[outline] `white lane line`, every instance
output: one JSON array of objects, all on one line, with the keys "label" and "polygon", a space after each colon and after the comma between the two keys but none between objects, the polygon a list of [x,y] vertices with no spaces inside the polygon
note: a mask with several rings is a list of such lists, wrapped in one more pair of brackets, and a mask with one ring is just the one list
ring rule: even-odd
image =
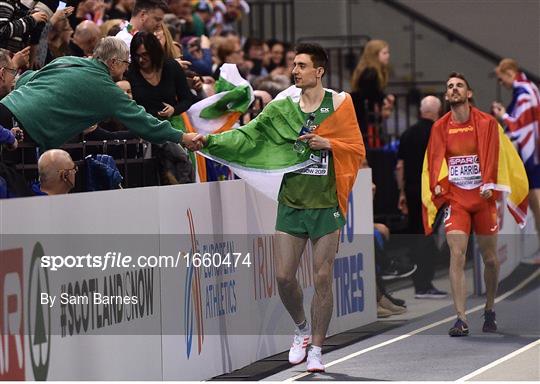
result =
[{"label": "white lane line", "polygon": [[539,339],[505,356],[471,373],[456,380],[456,382],[462,382],[470,379],[494,367],[499,364],[512,358],[540,344],[540,339]]},{"label": "white lane line", "polygon": [[[444,319],[427,325],[421,328],[414,330],[409,333],[386,341],[348,355],[341,358],[325,364],[325,368],[328,368],[332,366],[369,352],[388,345],[405,339],[409,337],[443,324],[456,319],[456,315],[452,315]],[[520,290],[533,280],[540,275],[540,269],[539,269],[513,289],[503,294],[495,299],[495,304],[503,300]],[[283,382],[289,382],[297,380],[309,375],[311,372],[304,372],[285,380]],[[472,313],[484,308],[483,304],[472,308],[466,311],[466,315]]]}]

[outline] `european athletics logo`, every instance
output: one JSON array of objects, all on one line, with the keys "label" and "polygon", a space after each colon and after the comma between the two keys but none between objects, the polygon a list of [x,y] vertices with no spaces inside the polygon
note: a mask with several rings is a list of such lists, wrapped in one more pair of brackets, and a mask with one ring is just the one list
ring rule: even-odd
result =
[{"label": "european athletics logo", "polygon": [[[197,351],[200,356],[204,340],[204,329],[202,307],[201,277],[199,268],[194,267],[193,263],[189,263],[186,273],[185,284],[184,311],[185,337],[187,358],[190,358],[193,343],[194,329],[196,326],[197,347]],[[191,242],[192,243],[191,254],[197,253],[197,244],[193,217],[191,209],[187,209],[187,215],[190,228]]]}]

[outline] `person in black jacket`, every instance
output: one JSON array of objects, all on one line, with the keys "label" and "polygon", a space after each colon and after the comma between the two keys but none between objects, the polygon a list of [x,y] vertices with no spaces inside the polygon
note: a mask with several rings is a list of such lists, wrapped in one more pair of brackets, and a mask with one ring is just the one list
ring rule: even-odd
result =
[{"label": "person in black jacket", "polygon": [[378,146],[376,132],[367,132],[377,128],[381,121],[389,116],[393,109],[394,95],[385,95],[384,90],[388,82],[389,73],[388,66],[390,57],[389,44],[382,40],[370,40],[365,47],[362,55],[353,73],[351,81],[352,93],[351,93],[355,107],[357,117],[364,140],[370,146]]},{"label": "person in black jacket", "polygon": [[432,236],[425,237],[422,216],[421,185],[421,178],[425,151],[427,147],[433,123],[440,117],[441,102],[437,97],[429,95],[422,99],[420,105],[420,118],[418,122],[407,129],[401,136],[396,169],[397,182],[400,192],[398,207],[403,214],[408,215],[408,232],[411,241],[410,258],[416,264],[418,268],[412,277],[415,289],[415,298],[420,299],[430,298],[434,299],[447,297],[447,293],[439,290],[432,285],[435,269],[435,257],[433,253],[436,249]]},{"label": "person in black jacket", "polygon": [[[167,57],[158,39],[154,34],[146,32],[138,32],[132,39],[130,48],[131,62],[127,77],[131,85],[133,98],[139,105],[143,106],[148,113],[160,119],[168,119],[175,128],[184,131],[183,125],[179,116],[190,108],[193,102],[193,96],[189,88],[184,70],[176,60]],[[192,168],[181,148],[167,143],[162,145],[153,145],[153,151],[160,160],[161,180],[163,184],[175,184],[180,182],[182,175],[179,169],[186,165]],[[169,164],[176,164],[171,168]]]},{"label": "person in black jacket", "polygon": [[131,62],[127,78],[131,85],[133,98],[137,103],[145,108],[147,112],[158,118],[167,119],[185,112],[192,104],[192,97],[185,74],[181,66],[173,59],[167,58],[159,41],[154,34],[146,32],[138,32],[132,40],[130,50]]}]

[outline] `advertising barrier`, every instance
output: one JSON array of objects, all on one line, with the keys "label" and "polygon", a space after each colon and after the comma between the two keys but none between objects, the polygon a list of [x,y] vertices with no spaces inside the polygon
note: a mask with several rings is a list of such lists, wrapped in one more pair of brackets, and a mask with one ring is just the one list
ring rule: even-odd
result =
[{"label": "advertising barrier", "polygon": [[[0,274],[0,380],[192,380],[207,379],[288,349],[293,331],[293,323],[279,299],[273,255],[273,239],[277,203],[239,180],[227,182],[158,187],[1,201]],[[371,176],[369,170],[362,170],[350,197],[347,223],[342,230],[333,276],[334,311],[329,331],[330,335],[376,321],[375,285],[372,229]],[[297,277],[304,290],[304,306],[308,314],[313,293],[312,250],[309,244],[301,262]],[[152,262],[163,256],[175,264],[157,265]],[[123,297],[119,302],[106,302],[107,297]],[[90,267],[85,263],[96,263],[98,254],[102,264]]]}]

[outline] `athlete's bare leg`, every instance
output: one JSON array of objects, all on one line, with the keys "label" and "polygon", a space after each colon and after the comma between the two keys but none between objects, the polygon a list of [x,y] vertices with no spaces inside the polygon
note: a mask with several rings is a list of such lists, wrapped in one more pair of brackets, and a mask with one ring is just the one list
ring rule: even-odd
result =
[{"label": "athlete's bare leg", "polygon": [[296,324],[301,324],[306,318],[303,303],[303,293],[296,277],[297,270],[308,238],[297,237],[283,232],[277,231],[274,237],[274,251],[276,267],[276,273],[279,295],[285,307]]},{"label": "athlete's bare leg", "polygon": [[314,261],[313,265],[314,275],[314,283],[315,291],[311,305],[312,331],[312,345],[322,347],[331,318],[333,309],[333,293],[332,289],[333,275],[333,266],[337,250],[339,238],[339,229],[313,241],[313,253]]},{"label": "athlete's bare leg", "polygon": [[484,264],[485,268],[484,273],[484,278],[486,289],[486,304],[485,309],[490,311],[493,307],[498,284],[498,279],[500,264],[498,259],[496,250],[497,244],[497,235],[479,235],[477,238]]},{"label": "athlete's bare leg", "polygon": [[469,235],[462,231],[454,230],[448,232],[446,236],[450,251],[450,264],[449,273],[454,304],[457,316],[463,320],[466,320],[465,310],[467,289],[466,291],[466,282],[464,269],[466,260],[466,254]]}]

